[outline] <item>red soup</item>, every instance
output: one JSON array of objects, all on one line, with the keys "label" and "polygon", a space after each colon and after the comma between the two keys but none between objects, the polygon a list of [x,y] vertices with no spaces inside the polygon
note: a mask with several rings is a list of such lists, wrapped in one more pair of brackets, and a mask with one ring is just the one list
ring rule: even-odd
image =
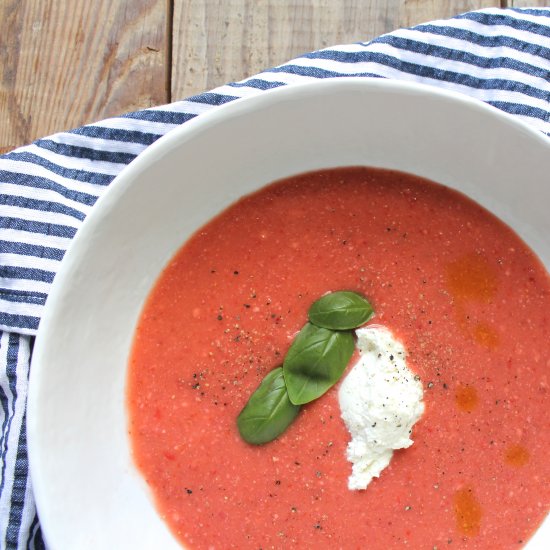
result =
[{"label": "red soup", "polygon": [[[550,279],[541,263],[510,229],[463,195],[412,175],[370,168],[346,168],[309,173],[278,182],[244,198],[199,230],[170,261],[149,296],[138,324],[129,368],[128,397],[131,442],[136,464],[149,485],[160,513],[182,545],[195,549],[324,548],[328,549],[455,548],[515,549],[526,543],[550,509],[550,396],[548,375],[550,364]],[[352,467],[344,455],[349,435],[340,416],[336,387],[306,407],[282,437],[260,447],[245,443],[238,432],[235,419],[265,374],[280,364],[295,334],[304,325],[310,304],[328,291],[354,290],[368,297],[376,311],[375,322],[390,328],[407,347],[409,367],[422,378],[426,409],[413,431],[414,446],[394,453],[390,466],[363,491],[349,491],[346,483]]]}]

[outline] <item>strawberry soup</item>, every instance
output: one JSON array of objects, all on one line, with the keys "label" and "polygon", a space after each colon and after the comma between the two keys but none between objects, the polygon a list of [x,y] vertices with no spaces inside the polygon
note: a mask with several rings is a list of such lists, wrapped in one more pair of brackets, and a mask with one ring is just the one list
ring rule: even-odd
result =
[{"label": "strawberry soup", "polygon": [[[167,265],[147,300],[138,324],[129,366],[128,389],[129,430],[135,461],[151,490],[160,514],[183,545],[192,549],[263,548],[387,549],[392,548],[518,548],[526,543],[550,509],[550,395],[548,375],[550,364],[550,279],[541,263],[509,228],[463,195],[415,176],[372,168],[341,168],[310,173],[277,182],[237,202],[197,232]],[[421,378],[426,410],[414,428],[414,446],[395,452],[389,467],[363,491],[352,491],[346,486],[351,466],[344,453],[350,436],[341,418],[336,387],[303,408],[293,425],[278,439],[258,447],[244,442],[237,431],[236,418],[266,373],[281,365],[293,338],[306,321],[309,305],[327,292],[346,289],[366,295],[376,311],[372,321],[387,326],[405,344],[410,368]]]}]

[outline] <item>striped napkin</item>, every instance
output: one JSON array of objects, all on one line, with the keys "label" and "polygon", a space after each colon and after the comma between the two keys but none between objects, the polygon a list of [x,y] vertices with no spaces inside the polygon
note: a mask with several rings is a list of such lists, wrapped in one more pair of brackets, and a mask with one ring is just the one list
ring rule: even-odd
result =
[{"label": "striped napkin", "polygon": [[530,124],[550,136],[550,8],[533,9],[489,9],[467,13],[446,21],[436,21],[384,35],[370,42],[333,47],[310,53],[250,78],[172,104],[131,113],[47,137],[0,157],[0,454],[0,549],[45,549],[36,512],[29,473],[26,438],[26,396],[32,347],[51,284],[72,238],[98,198],[122,169],[154,141],[178,125],[234,99],[255,95],[272,88],[329,77],[354,76],[390,78],[421,83],[463,93],[488,103]]}]

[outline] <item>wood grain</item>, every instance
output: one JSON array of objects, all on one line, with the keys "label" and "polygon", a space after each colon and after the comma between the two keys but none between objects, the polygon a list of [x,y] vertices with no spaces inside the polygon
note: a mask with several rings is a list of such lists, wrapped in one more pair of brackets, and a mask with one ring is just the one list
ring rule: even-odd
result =
[{"label": "wood grain", "polygon": [[537,7],[550,7],[550,0],[507,0],[506,4],[510,7],[520,8]]},{"label": "wood grain", "polygon": [[166,87],[166,25],[167,1],[161,0],[0,0],[0,50],[4,53],[0,66],[0,149],[5,151],[44,135],[130,110],[163,103],[168,99]]},{"label": "wood grain", "polygon": [[369,39],[399,27],[451,16],[469,10],[506,5],[513,7],[548,6],[547,0],[94,0],[0,0],[0,50],[3,54],[0,66],[0,153],[45,135],[123,112],[182,98],[252,74],[284,62],[305,52],[331,45]]},{"label": "wood grain", "polygon": [[331,45],[364,41],[399,27],[408,26],[435,19],[449,17],[465,11],[500,5],[500,1],[482,0],[372,0],[367,2],[359,0],[255,0],[174,0],[172,98],[177,99],[255,74],[263,69],[280,64],[303,53]]}]

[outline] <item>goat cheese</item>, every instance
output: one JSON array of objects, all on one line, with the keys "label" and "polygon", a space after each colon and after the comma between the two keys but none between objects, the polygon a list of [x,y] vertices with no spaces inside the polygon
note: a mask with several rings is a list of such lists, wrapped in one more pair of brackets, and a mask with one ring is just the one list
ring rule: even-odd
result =
[{"label": "goat cheese", "polygon": [[397,340],[389,330],[382,326],[373,325],[356,330],[357,342],[360,358],[340,385],[338,396],[342,417],[352,437],[347,448],[347,458],[352,464],[352,473],[348,480],[348,489],[353,490],[365,489],[373,477],[378,477],[383,469],[390,463],[394,449],[409,447],[413,442],[411,438],[412,428],[424,411],[422,383],[406,365],[406,351],[401,342]]}]

